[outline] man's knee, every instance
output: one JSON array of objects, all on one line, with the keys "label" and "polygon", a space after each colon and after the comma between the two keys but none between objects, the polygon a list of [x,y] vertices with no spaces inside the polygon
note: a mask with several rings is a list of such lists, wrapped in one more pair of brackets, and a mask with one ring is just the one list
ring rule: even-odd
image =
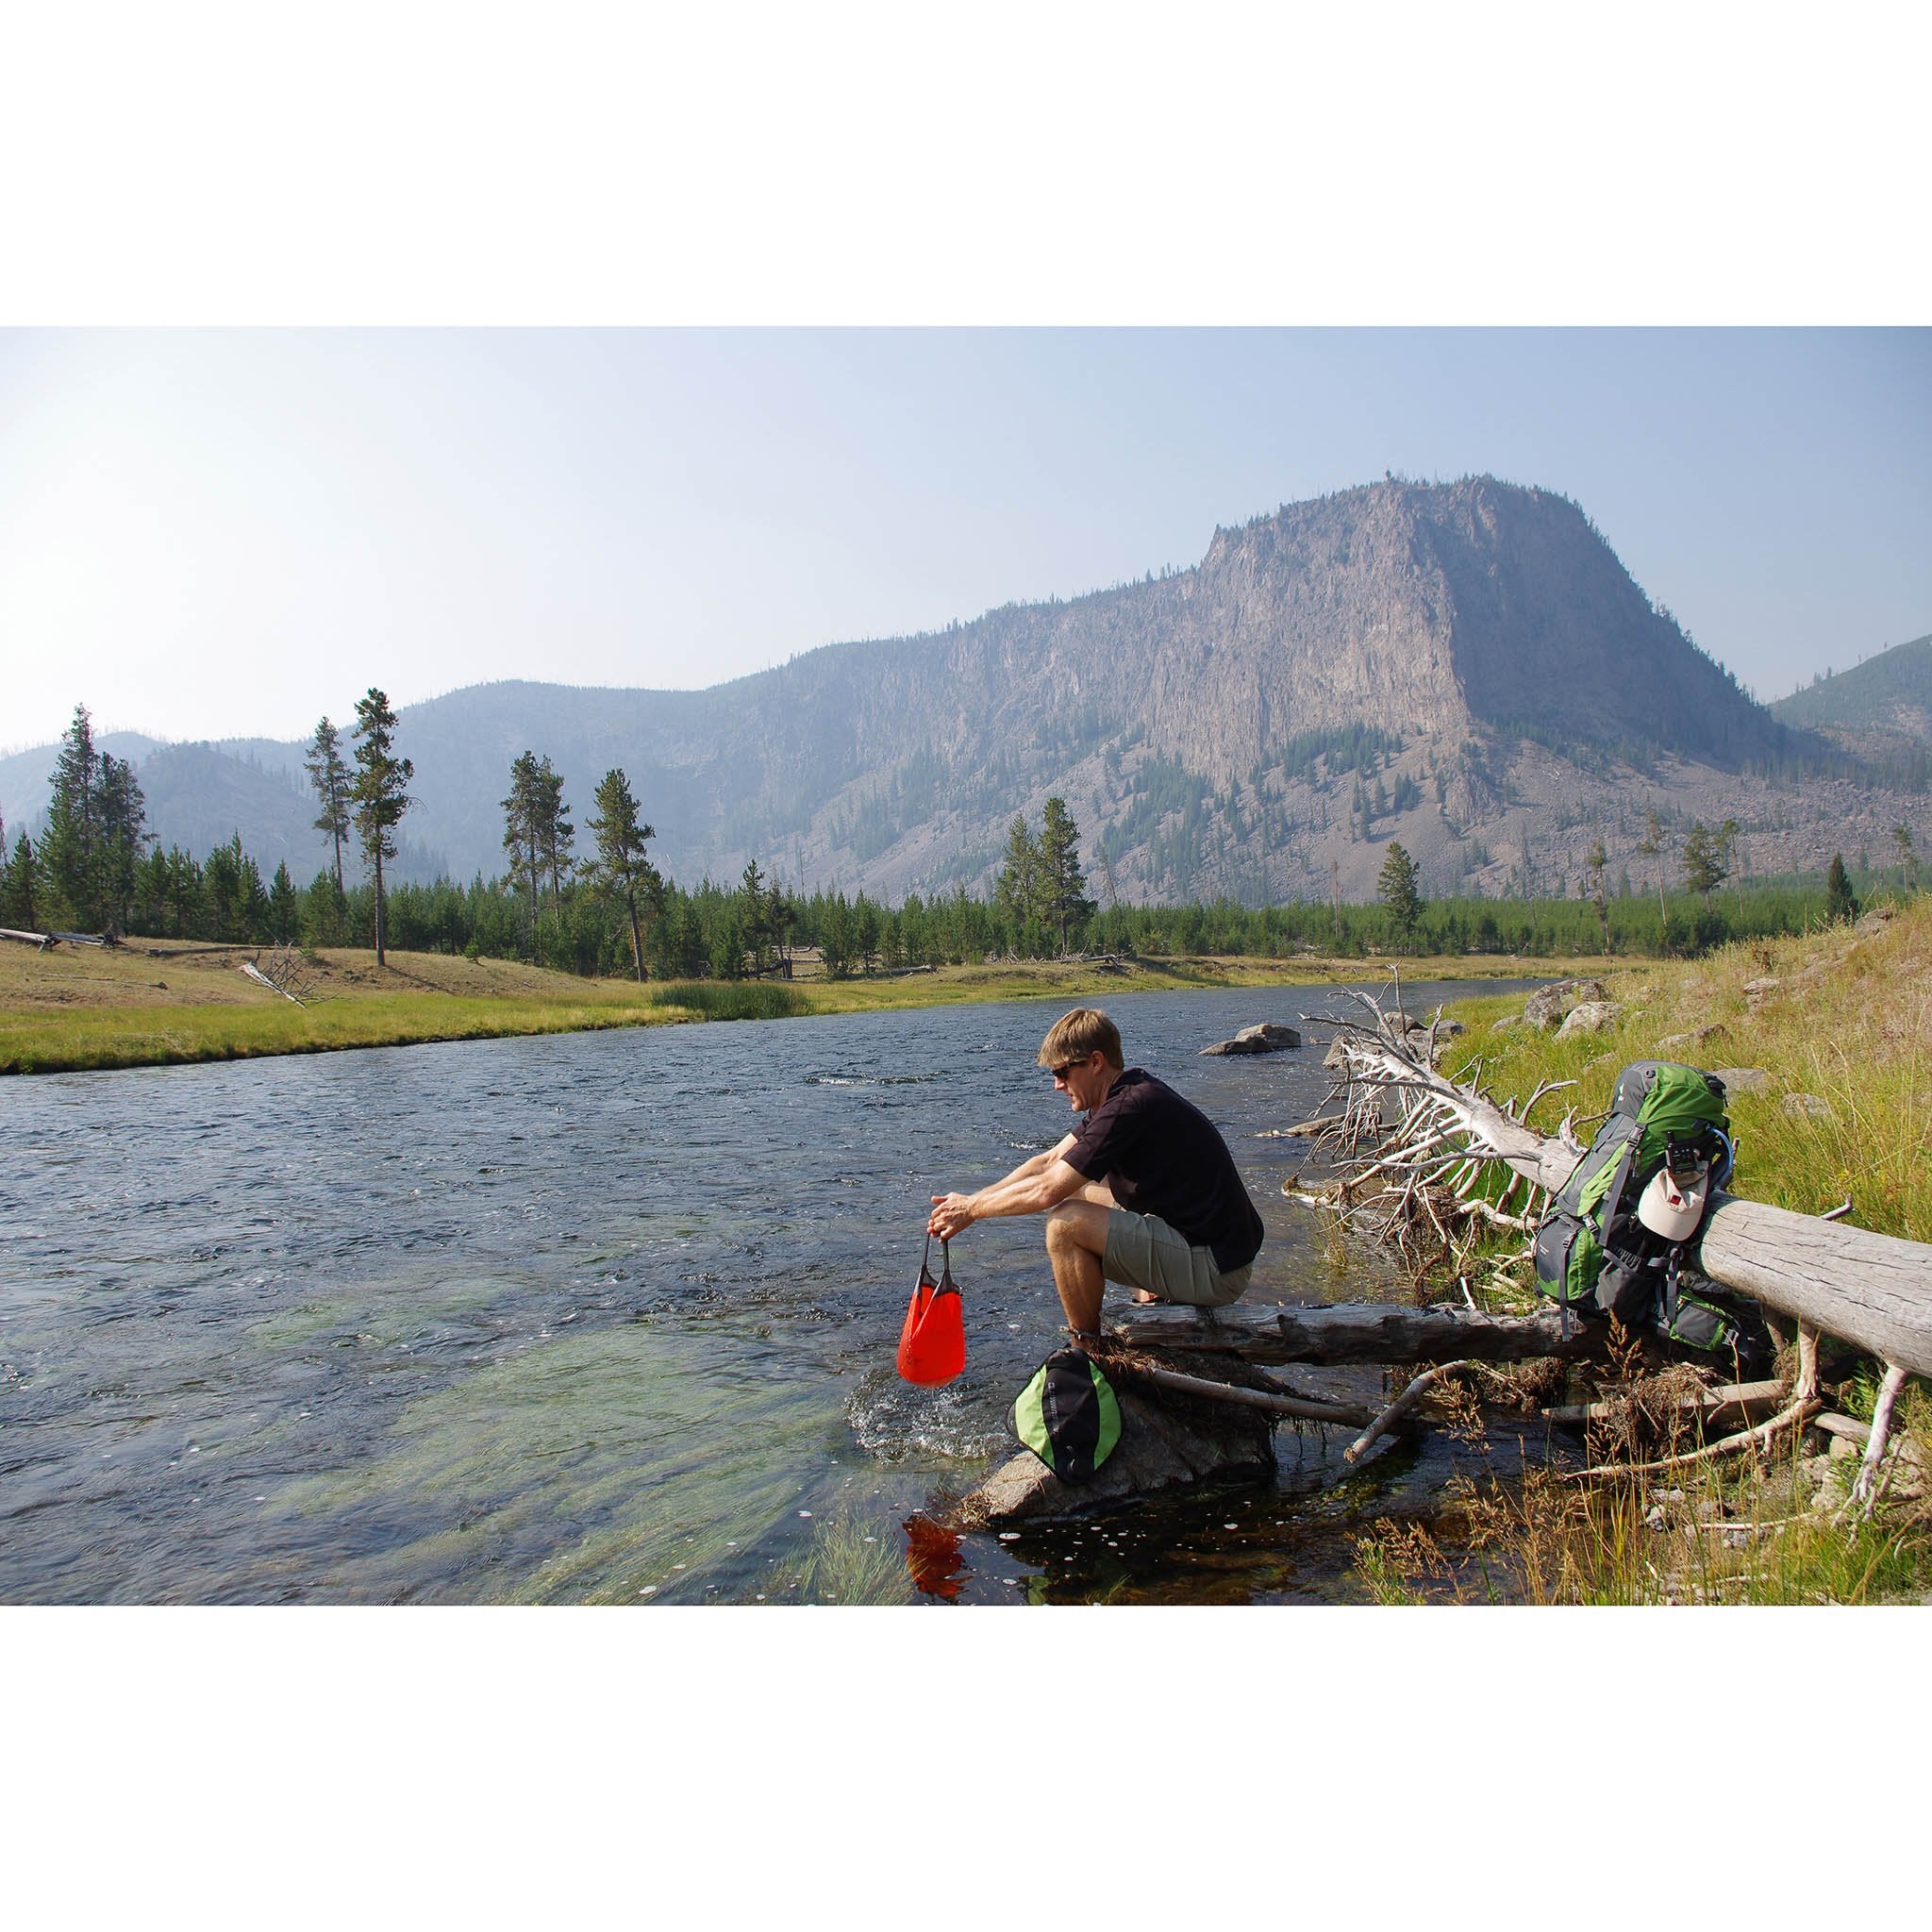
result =
[{"label": "man's knee", "polygon": [[1045,1242],[1049,1252],[1077,1250],[1097,1254],[1104,1251],[1106,1237],[1106,1210],[1077,1200],[1068,1200],[1049,1208],[1045,1215]]}]

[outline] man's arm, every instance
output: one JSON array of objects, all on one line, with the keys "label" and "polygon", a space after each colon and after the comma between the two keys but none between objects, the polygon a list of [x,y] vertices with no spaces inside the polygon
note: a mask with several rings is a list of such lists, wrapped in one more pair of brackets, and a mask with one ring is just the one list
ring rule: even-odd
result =
[{"label": "man's arm", "polygon": [[1029,1158],[1002,1179],[970,1195],[956,1193],[932,1197],[933,1209],[929,1222],[930,1233],[947,1241],[976,1220],[1041,1212],[1069,1197],[1087,1184],[1087,1178],[1065,1160],[1076,1138],[1070,1133],[1052,1148]]}]

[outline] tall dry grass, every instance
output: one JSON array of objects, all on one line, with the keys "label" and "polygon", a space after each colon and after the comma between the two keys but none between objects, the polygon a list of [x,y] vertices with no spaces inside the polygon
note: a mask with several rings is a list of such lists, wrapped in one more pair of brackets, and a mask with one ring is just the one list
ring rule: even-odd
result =
[{"label": "tall dry grass", "polygon": [[1695,961],[1655,963],[1601,975],[1623,1014],[1607,1031],[1561,1040],[1517,1026],[1499,1033],[1493,1024],[1521,1014],[1520,997],[1475,1000],[1456,1008],[1469,1029],[1444,1065],[1459,1076],[1480,1061],[1483,1083],[1501,1095],[1527,1096],[1541,1080],[1572,1080],[1574,1087],[1544,1102],[1536,1122],[1549,1132],[1565,1107],[1585,1122],[1607,1109],[1616,1073],[1633,1059],[1658,1058],[1763,1075],[1763,1081],[1732,1081],[1728,1104],[1740,1153],[1732,1191],[1804,1213],[1820,1213],[1850,1197],[1859,1226],[1932,1243],[1932,898],[1921,897],[1865,930],[1838,926],[1794,938],[1731,944]]}]

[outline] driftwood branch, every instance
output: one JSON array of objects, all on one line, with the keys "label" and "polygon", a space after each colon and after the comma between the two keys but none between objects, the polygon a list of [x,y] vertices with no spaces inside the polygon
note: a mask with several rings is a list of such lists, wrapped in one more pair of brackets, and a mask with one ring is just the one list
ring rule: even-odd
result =
[{"label": "driftwood branch", "polygon": [[1596,1465],[1565,1474],[1564,1480],[1574,1481],[1609,1476],[1654,1474],[1709,1462],[1752,1448],[1768,1448],[1779,1430],[1793,1424],[1801,1423],[1823,1407],[1817,1398],[1800,1397],[1760,1425],[1694,1451],[1646,1463]]},{"label": "driftwood branch", "polygon": [[1906,1378],[1906,1371],[1894,1363],[1888,1363],[1876,1401],[1869,1439],[1859,1471],[1852,1489],[1852,1500],[1868,1511],[1875,1499],[1879,1468],[1884,1457],[1894,1407]]},{"label": "driftwood branch", "polygon": [[1358,1405],[1334,1405],[1247,1388],[1154,1367],[1137,1365],[1131,1371],[1132,1376],[1179,1392],[1257,1408],[1284,1417],[1358,1427],[1368,1413]]},{"label": "driftwood branch", "polygon": [[1437,1380],[1450,1374],[1470,1367],[1471,1363],[1464,1360],[1454,1360],[1433,1367],[1411,1380],[1399,1395],[1375,1416],[1365,1430],[1344,1452],[1344,1459],[1352,1464],[1357,1462],[1379,1438],[1390,1431],[1395,1424]]}]

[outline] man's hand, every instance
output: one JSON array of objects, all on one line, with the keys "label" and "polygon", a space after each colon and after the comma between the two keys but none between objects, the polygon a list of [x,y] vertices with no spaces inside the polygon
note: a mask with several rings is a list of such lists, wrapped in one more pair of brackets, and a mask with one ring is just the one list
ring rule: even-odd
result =
[{"label": "man's hand", "polygon": [[957,1193],[931,1197],[933,1205],[928,1225],[930,1234],[943,1241],[949,1241],[965,1228],[975,1218],[972,1209],[971,1197]]}]

